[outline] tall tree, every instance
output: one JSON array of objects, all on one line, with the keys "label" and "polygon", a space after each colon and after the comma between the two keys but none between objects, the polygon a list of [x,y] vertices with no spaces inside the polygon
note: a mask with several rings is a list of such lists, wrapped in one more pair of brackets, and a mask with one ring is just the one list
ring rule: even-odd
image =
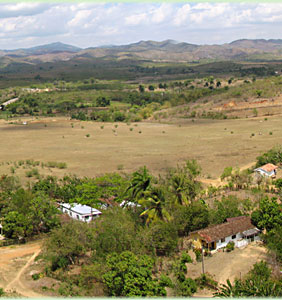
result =
[{"label": "tall tree", "polygon": [[151,221],[163,220],[167,220],[167,221],[171,219],[171,217],[165,207],[166,203],[165,195],[163,187],[155,186],[153,187],[152,187],[144,193],[144,198],[138,201],[140,205],[141,205],[146,209],[139,215],[142,216],[147,216],[146,224],[147,223]]},{"label": "tall tree", "polygon": [[152,180],[153,177],[150,174],[146,166],[143,166],[145,167],[139,169],[138,171],[134,172],[132,177],[130,185],[127,189],[127,192],[130,192],[132,200],[135,200],[139,198],[144,196],[145,191],[150,187]]}]

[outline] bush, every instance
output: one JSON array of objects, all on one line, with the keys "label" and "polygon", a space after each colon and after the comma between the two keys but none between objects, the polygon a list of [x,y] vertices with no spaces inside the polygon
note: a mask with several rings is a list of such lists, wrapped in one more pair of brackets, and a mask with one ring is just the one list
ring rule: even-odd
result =
[{"label": "bush", "polygon": [[183,281],[179,282],[178,285],[177,289],[180,296],[188,297],[195,293],[197,290],[197,286],[196,282],[192,279],[190,278],[188,278]]},{"label": "bush", "polygon": [[227,252],[230,252],[234,250],[235,244],[233,241],[231,241],[227,244],[226,248]]},{"label": "bush", "polygon": [[202,253],[201,249],[196,248],[193,250],[196,256],[196,261],[198,262],[202,261]]},{"label": "bush", "polygon": [[32,278],[33,280],[37,280],[40,279],[40,273],[35,273],[37,274],[32,274]]},{"label": "bush", "polygon": [[203,273],[205,274],[201,274],[197,279],[196,277],[195,282],[198,284],[196,285],[202,289],[206,287],[208,288],[217,289],[218,283],[217,281],[213,279],[212,275],[208,273]]},{"label": "bush", "polygon": [[161,284],[157,279],[153,279],[152,275],[152,271],[154,264],[153,259],[145,255],[141,256],[137,256],[128,250],[118,255],[115,253],[108,256],[107,261],[108,272],[104,274],[103,278],[107,288],[108,295],[117,297],[121,296],[126,297],[130,297],[139,296],[143,297],[150,296],[166,296],[166,291],[164,287],[169,282],[166,280],[162,280]]}]

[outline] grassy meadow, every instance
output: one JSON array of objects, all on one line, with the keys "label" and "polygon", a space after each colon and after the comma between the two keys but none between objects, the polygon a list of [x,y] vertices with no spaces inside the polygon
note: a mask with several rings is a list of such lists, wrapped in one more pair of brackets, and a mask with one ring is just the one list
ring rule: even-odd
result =
[{"label": "grassy meadow", "polygon": [[[241,167],[254,161],[259,154],[282,142],[282,122],[281,118],[272,116],[267,119],[263,118],[219,120],[180,120],[176,123],[165,124],[156,122],[124,123],[107,123],[80,121],[75,121],[64,117],[31,119],[27,118],[11,122],[1,120],[0,127],[2,142],[0,150],[0,174],[10,174],[17,161],[32,159],[41,163],[37,168],[40,174],[45,175],[51,174],[61,176],[65,174],[76,174],[80,176],[93,176],[102,174],[106,172],[132,172],[141,166],[145,165],[156,175],[189,159],[197,159],[203,170],[203,176],[211,178],[219,177],[225,166]],[[13,170],[15,175],[27,180],[26,167],[22,166]],[[45,167],[52,161],[65,162],[67,167],[62,169]],[[22,125],[22,121],[27,121],[27,125]]]}]

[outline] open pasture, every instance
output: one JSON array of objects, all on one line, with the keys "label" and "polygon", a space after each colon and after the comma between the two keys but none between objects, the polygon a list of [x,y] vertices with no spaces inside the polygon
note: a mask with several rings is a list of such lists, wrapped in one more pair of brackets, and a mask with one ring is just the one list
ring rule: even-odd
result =
[{"label": "open pasture", "polygon": [[[204,176],[212,178],[218,177],[226,166],[241,167],[255,161],[256,157],[265,151],[282,142],[282,119],[278,117],[270,117],[266,120],[263,118],[224,120],[182,120],[177,123],[170,124],[152,123],[147,122],[130,124],[122,123],[102,123],[75,121],[64,118],[50,118],[13,120],[13,122],[1,120],[0,127],[1,140],[0,155],[0,174],[10,174],[11,165],[6,164],[21,160],[31,159],[46,163],[50,161],[66,162],[67,169],[55,169],[49,170],[53,175],[74,174],[81,176],[91,176],[100,175],[107,172],[132,172],[141,166],[145,165],[156,175],[188,159],[196,159],[202,167]],[[25,171],[21,169],[17,169],[14,175],[23,176]],[[44,170],[38,167],[40,174],[48,174]],[[27,121],[27,125],[22,125],[22,121]]]}]

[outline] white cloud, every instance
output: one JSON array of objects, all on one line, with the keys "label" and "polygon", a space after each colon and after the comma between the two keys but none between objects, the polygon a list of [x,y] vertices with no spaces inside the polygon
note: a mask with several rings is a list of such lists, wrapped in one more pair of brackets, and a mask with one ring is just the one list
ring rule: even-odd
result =
[{"label": "white cloud", "polygon": [[81,10],[76,13],[76,14],[67,24],[70,26],[74,26],[83,25],[87,20],[91,14],[91,11],[89,10]]},{"label": "white cloud", "polygon": [[174,39],[194,43],[221,43],[240,38],[258,37],[263,38],[282,38],[279,29],[282,25],[282,4],[276,3],[218,3],[208,2],[192,3],[112,3],[92,2],[52,3],[28,2],[26,3],[17,2],[6,4],[0,4],[0,49],[27,47],[49,42],[59,41],[73,44],[83,47],[97,46],[103,44],[124,44],[141,40],[157,40]]},{"label": "white cloud", "polygon": [[177,13],[176,11],[175,18],[173,20],[173,24],[177,26],[181,26],[187,19],[189,14],[191,11],[191,6],[189,4],[185,4],[180,8],[178,8]]},{"label": "white cloud", "polygon": [[147,20],[147,14],[145,13],[138,13],[140,14],[136,14],[126,17],[125,18],[125,24],[128,25],[137,25]]},{"label": "white cloud", "polygon": [[171,13],[173,9],[171,4],[163,3],[160,7],[156,8],[152,13],[152,19],[151,17],[152,22],[158,24],[165,21],[167,18]]}]

